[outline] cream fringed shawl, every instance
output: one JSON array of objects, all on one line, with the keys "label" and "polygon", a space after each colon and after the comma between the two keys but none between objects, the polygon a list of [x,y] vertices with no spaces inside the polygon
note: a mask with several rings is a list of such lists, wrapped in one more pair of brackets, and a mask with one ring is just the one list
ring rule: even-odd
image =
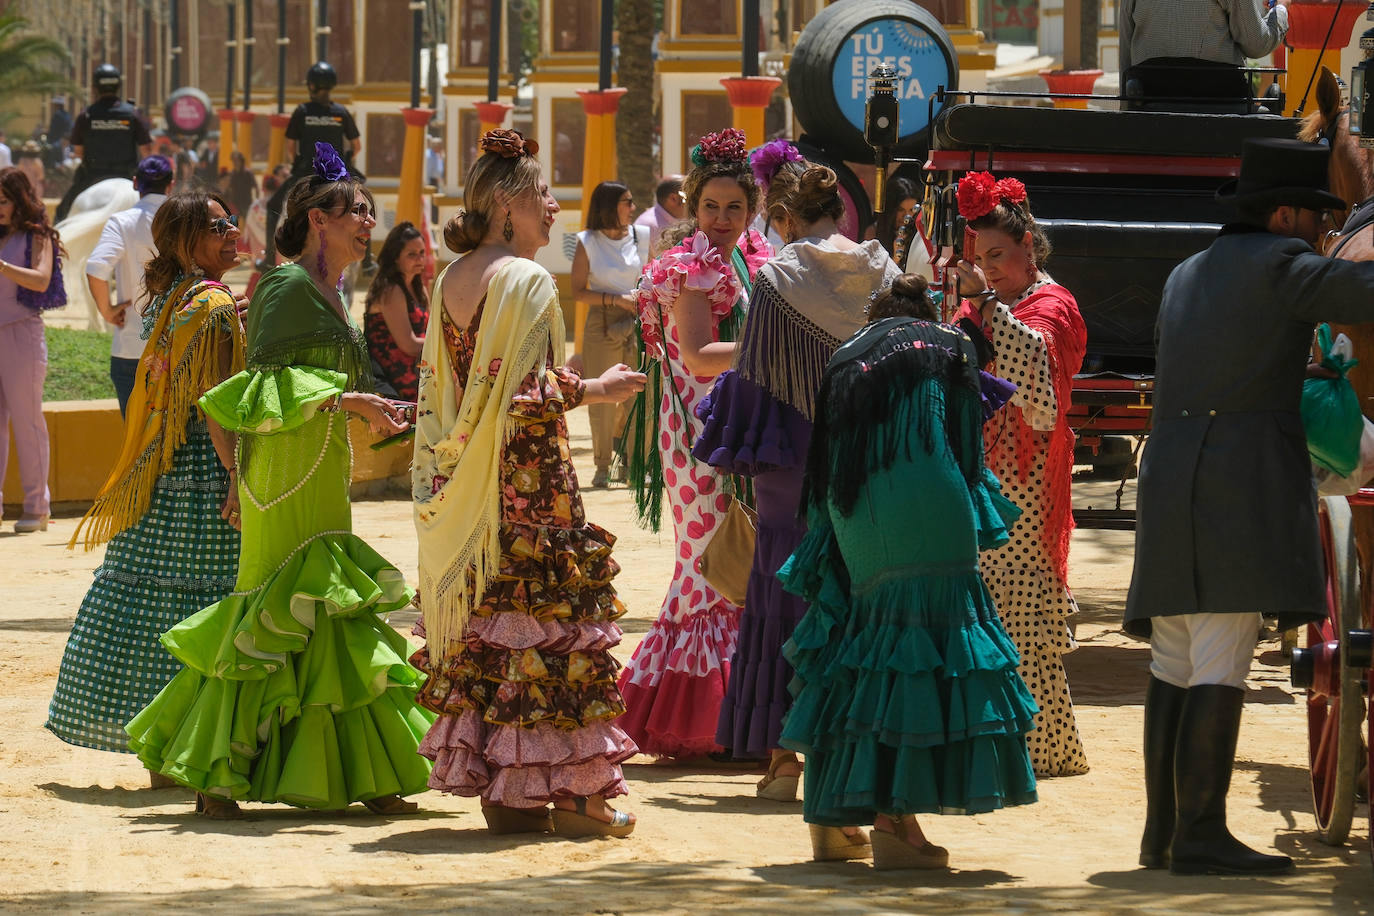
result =
[{"label": "cream fringed shawl", "polygon": [[517,258],[502,266],[490,280],[477,333],[474,361],[467,379],[455,380],[441,325],[444,315],[441,275],[434,283],[429,322],[419,369],[419,389],[412,479],[415,521],[419,544],[420,595],[427,643],[432,656],[441,657],[460,643],[467,618],[486,590],[486,581],[499,565],[500,466],[503,450],[515,427],[509,406],[528,374],[543,367],[550,351],[557,366],[564,361],[564,321],[552,277],[531,260]]}]

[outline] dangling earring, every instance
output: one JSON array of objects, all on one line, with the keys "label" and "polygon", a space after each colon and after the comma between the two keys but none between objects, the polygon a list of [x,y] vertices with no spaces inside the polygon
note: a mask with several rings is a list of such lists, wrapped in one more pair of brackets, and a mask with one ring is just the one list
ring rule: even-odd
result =
[{"label": "dangling earring", "polygon": [[326,263],[325,252],[327,241],[324,229],[322,225],[319,229],[319,249],[317,255],[317,272],[320,279],[325,280]]},{"label": "dangling earring", "polygon": [[502,231],[503,238],[508,244],[513,239],[514,229],[511,219],[511,215],[509,210],[507,210],[504,225]]}]

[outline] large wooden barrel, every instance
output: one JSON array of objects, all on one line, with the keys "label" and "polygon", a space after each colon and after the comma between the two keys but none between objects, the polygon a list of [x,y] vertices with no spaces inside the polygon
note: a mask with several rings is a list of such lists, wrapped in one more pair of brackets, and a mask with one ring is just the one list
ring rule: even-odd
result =
[{"label": "large wooden barrel", "polygon": [[852,162],[873,162],[872,152],[864,140],[864,112],[869,93],[869,73],[882,62],[895,68],[900,78],[897,91],[899,102],[899,144],[895,154],[910,156],[924,152],[933,110],[929,101],[939,87],[958,88],[958,56],[947,33],[935,16],[910,0],[840,0],[821,11],[807,25],[794,48],[788,78],[788,90],[797,119],[809,136],[833,155]]},{"label": "large wooden barrel", "polygon": [[[192,87],[182,87],[169,94],[164,105],[165,116],[168,133],[178,136],[190,136],[203,137],[216,117],[214,108],[209,97],[202,90]],[[233,144],[226,140],[226,150]]]}]

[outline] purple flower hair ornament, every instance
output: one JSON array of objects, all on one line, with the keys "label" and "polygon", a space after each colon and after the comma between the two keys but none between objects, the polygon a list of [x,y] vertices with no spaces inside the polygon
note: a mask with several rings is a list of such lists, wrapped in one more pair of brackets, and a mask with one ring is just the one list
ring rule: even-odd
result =
[{"label": "purple flower hair ornament", "polygon": [[324,180],[333,182],[342,180],[348,177],[348,169],[333,146],[327,142],[317,141],[315,145],[315,155],[313,161],[313,167],[316,174]]},{"label": "purple flower hair ornament", "polygon": [[779,138],[768,142],[755,149],[750,156],[751,169],[756,180],[763,188],[767,188],[782,166],[788,162],[802,162],[803,157],[794,145],[788,140]]}]

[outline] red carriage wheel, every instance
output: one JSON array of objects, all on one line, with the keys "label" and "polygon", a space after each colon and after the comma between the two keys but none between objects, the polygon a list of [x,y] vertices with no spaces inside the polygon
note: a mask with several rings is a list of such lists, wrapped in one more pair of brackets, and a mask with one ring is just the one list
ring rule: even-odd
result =
[{"label": "red carriage wheel", "polygon": [[1320,836],[1327,844],[1340,845],[1347,839],[1353,815],[1357,780],[1362,754],[1361,727],[1365,714],[1363,684],[1369,664],[1351,665],[1351,635],[1363,625],[1358,561],[1349,504],[1344,497],[1326,497],[1320,501],[1319,524],[1326,570],[1328,618],[1306,628],[1306,647],[1293,650],[1292,681],[1295,687],[1306,688],[1310,776],[1315,818]]}]

